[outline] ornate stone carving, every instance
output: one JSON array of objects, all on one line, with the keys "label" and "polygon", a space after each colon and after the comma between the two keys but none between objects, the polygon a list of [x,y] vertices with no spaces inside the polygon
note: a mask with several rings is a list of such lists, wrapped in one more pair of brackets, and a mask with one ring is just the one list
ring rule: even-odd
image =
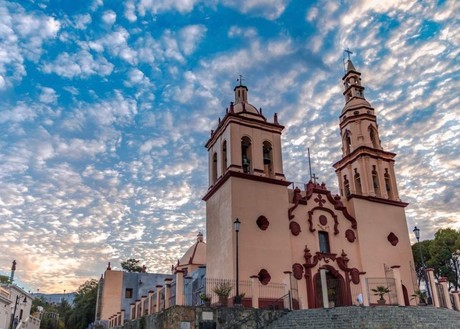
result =
[{"label": "ornate stone carving", "polygon": [[269,273],[266,269],[261,269],[258,274],[258,278],[261,283],[261,284],[266,285],[270,282],[271,278],[270,274]]},{"label": "ornate stone carving", "polygon": [[353,243],[356,239],[356,237],[354,231],[350,229],[349,229],[345,232],[345,236],[349,242]]},{"label": "ornate stone carving", "polygon": [[320,215],[319,217],[319,221],[321,225],[325,226],[327,223],[327,217],[323,215]]},{"label": "ornate stone carving", "polygon": [[388,241],[394,246],[396,246],[399,242],[399,238],[392,232],[387,236]]},{"label": "ornate stone carving", "polygon": [[303,266],[301,264],[297,263],[296,263],[292,265],[293,273],[294,278],[298,280],[301,280],[304,272]]},{"label": "ornate stone carving", "polygon": [[293,221],[291,223],[290,221],[289,227],[291,231],[291,232],[294,236],[298,236],[300,234],[301,230],[300,226],[297,222]]},{"label": "ornate stone carving", "polygon": [[261,215],[262,216],[259,216],[256,222],[256,223],[260,229],[265,231],[269,226],[269,224],[270,224],[268,220],[265,216]]}]

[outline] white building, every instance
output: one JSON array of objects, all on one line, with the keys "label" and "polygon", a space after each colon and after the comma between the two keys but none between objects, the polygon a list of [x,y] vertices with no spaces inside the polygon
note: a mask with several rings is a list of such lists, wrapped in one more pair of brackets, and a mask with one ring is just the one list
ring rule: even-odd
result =
[{"label": "white building", "polygon": [[10,291],[2,287],[0,287],[0,329],[7,329],[10,322],[11,317],[10,306],[12,303],[10,299]]},{"label": "white building", "polygon": [[[9,329],[11,326],[11,321],[17,325],[17,328],[26,328],[31,329],[36,327],[39,328],[39,319],[32,318],[30,314],[32,305],[33,296],[14,284],[9,285],[3,285],[0,289],[0,307],[3,306],[3,309],[0,313],[0,329]],[[6,317],[6,320],[3,318]]]}]

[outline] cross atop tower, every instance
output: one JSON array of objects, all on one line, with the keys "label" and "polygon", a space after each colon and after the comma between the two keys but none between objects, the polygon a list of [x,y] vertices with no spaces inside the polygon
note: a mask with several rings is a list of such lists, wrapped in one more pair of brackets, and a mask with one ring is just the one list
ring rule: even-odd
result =
[{"label": "cross atop tower", "polygon": [[312,178],[315,185],[317,182],[317,180],[319,177],[315,175],[317,174],[313,173],[311,178]]},{"label": "cross atop tower", "polygon": [[347,53],[348,60],[350,61],[351,58],[350,57],[351,53],[352,54],[354,53],[348,49],[350,48],[348,48],[343,51],[346,53]]},{"label": "cross atop tower", "polygon": [[239,86],[240,86],[244,85],[242,84],[244,80],[243,75],[240,74],[238,79],[236,80],[240,83]]}]

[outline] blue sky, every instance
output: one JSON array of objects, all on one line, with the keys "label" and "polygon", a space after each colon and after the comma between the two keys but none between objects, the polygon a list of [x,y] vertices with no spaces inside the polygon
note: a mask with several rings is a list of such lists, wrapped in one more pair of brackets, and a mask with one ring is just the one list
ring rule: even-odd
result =
[{"label": "blue sky", "polygon": [[308,176],[307,147],[311,148],[314,171],[332,191],[337,192],[336,176],[331,165],[340,158],[339,114],[344,104],[341,85],[343,50],[348,47],[353,51],[353,62],[362,75],[367,98],[376,109],[383,149],[397,153],[396,170],[401,198],[410,204],[406,209],[409,230],[416,224],[422,231],[422,238],[430,238],[437,229],[444,227],[460,228],[460,133],[460,60],[460,1],[365,1],[243,0],[170,0],[82,1],[44,0],[0,1],[0,237],[0,272],[7,274],[14,258],[18,263],[17,276],[20,284],[33,291],[52,292],[71,291],[86,279],[99,277],[109,260],[116,269],[121,261],[130,257],[142,259],[151,271],[168,272],[170,267],[195,240],[197,232],[205,229],[205,205],[201,198],[208,188],[206,141],[233,97],[233,88],[240,73],[249,89],[249,100],[269,118],[277,111],[280,123],[286,126],[283,136],[283,156],[285,172],[289,181],[305,182]]}]

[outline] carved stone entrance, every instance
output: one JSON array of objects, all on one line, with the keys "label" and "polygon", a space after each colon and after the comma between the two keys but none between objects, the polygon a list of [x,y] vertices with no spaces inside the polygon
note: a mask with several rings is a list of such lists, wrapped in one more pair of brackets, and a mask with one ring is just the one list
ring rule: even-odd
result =
[{"label": "carved stone entrance", "polygon": [[[345,285],[345,281],[338,271],[333,268],[329,266],[325,266],[321,269],[325,270],[325,287],[323,287],[323,281],[322,283],[320,272],[314,275],[314,279],[315,299],[315,306],[313,306],[317,308],[328,307],[338,307],[348,305],[346,295],[348,290]],[[327,294],[328,305],[324,305],[324,298],[323,293]]]}]

